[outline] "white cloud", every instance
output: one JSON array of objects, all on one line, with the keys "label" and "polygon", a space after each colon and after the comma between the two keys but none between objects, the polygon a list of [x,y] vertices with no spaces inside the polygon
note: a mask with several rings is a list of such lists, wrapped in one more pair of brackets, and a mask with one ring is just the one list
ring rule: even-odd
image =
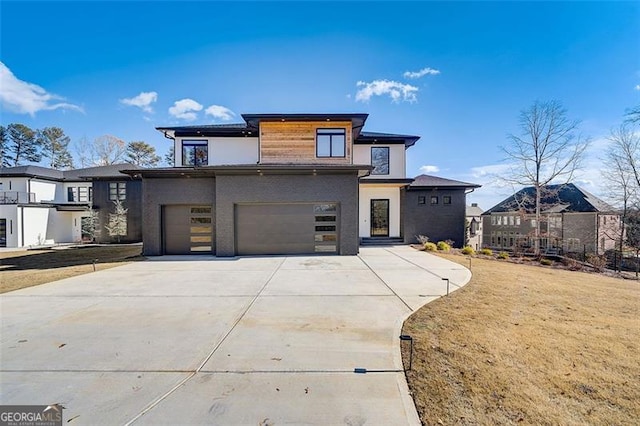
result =
[{"label": "white cloud", "polygon": [[441,74],[439,70],[428,67],[427,67],[415,72],[407,71],[403,74],[404,78],[413,79],[421,78],[422,77],[426,75],[436,75]]},{"label": "white cloud", "polygon": [[634,89],[638,91],[640,91],[640,84],[636,85]]},{"label": "white cloud", "polygon": [[228,121],[235,117],[235,113],[229,109],[223,106],[216,105],[212,105],[205,109],[205,114],[211,116],[215,119],[219,119],[223,121]]},{"label": "white cloud", "polygon": [[420,167],[420,171],[424,173],[436,173],[440,171],[439,167],[434,165],[424,165]]},{"label": "white cloud", "polygon": [[54,94],[49,93],[41,87],[35,84],[18,79],[4,63],[0,62],[0,101],[3,107],[11,111],[22,114],[26,113],[32,116],[37,112],[45,110],[67,109],[84,112],[80,106],[64,102],[53,103],[50,101],[64,100],[64,98]]},{"label": "white cloud", "polygon": [[417,101],[416,93],[418,92],[418,88],[408,84],[403,84],[395,81],[385,80],[375,80],[369,83],[362,81],[358,81],[357,86],[362,88],[357,91],[355,99],[357,101],[365,102],[370,100],[372,96],[378,96],[389,95],[393,102],[403,101],[412,103]]},{"label": "white cloud", "polygon": [[120,102],[125,105],[133,106],[141,108],[145,112],[149,113],[153,113],[153,109],[151,104],[157,101],[158,94],[154,91],[150,92],[142,92],[138,95],[132,98],[128,98],[120,99]]},{"label": "white cloud", "polygon": [[169,113],[174,117],[188,121],[194,121],[197,117],[197,112],[202,110],[203,106],[197,102],[191,99],[187,98],[174,102],[173,106],[168,109]]}]

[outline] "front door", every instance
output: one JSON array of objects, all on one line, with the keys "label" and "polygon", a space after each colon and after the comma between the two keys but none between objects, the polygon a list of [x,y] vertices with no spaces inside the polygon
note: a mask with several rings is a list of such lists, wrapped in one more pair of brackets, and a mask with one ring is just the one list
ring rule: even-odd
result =
[{"label": "front door", "polygon": [[371,237],[389,237],[389,199],[371,199],[371,231],[370,233]]}]

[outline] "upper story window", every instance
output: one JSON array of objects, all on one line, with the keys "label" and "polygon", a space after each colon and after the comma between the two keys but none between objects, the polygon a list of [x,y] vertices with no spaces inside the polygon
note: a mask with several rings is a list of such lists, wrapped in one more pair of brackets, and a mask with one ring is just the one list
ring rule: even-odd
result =
[{"label": "upper story window", "polygon": [[373,167],[371,174],[374,175],[389,175],[389,147],[371,147],[371,163]]},{"label": "upper story window", "polygon": [[345,157],[346,147],[346,133],[345,129],[339,129],[319,128],[316,132],[316,157]]},{"label": "upper story window", "polygon": [[120,200],[126,200],[126,182],[109,182],[109,199],[113,201]]},{"label": "upper story window", "polygon": [[451,196],[443,196],[443,204],[448,205],[452,204],[451,203]]},{"label": "upper story window", "polygon": [[438,196],[432,196],[431,195],[430,200],[431,205],[437,205],[438,203]]},{"label": "upper story window", "polygon": [[92,188],[88,187],[67,187],[67,202],[88,202],[92,201]]},{"label": "upper story window", "polygon": [[208,142],[201,140],[182,140],[182,166],[199,166],[208,165]]}]

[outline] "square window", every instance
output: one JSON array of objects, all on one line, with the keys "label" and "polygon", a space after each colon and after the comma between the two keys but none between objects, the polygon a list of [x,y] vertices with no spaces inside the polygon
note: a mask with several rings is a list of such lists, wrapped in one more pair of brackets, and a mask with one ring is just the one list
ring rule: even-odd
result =
[{"label": "square window", "polygon": [[374,175],[389,175],[389,147],[371,147],[371,163],[373,167],[371,174]]},{"label": "square window", "polygon": [[451,196],[443,196],[443,204],[448,205],[452,204],[451,203]]},{"label": "square window", "polygon": [[316,130],[316,156],[321,158],[324,157],[345,157],[346,149],[346,129],[336,129],[320,128]]},{"label": "square window", "polygon": [[120,200],[126,200],[126,182],[109,182],[109,199],[113,201]]},{"label": "square window", "polygon": [[426,202],[426,197],[424,196],[419,196],[418,199],[418,204],[425,204]]},{"label": "square window", "polygon": [[203,166],[208,165],[208,142],[205,140],[184,140],[182,143],[182,166]]},{"label": "square window", "polygon": [[89,188],[85,187],[79,187],[78,190],[79,194],[78,195],[78,201],[83,202],[88,202],[89,200]]},{"label": "square window", "polygon": [[438,196],[431,196],[430,199],[430,203],[433,205],[437,205],[438,203]]}]

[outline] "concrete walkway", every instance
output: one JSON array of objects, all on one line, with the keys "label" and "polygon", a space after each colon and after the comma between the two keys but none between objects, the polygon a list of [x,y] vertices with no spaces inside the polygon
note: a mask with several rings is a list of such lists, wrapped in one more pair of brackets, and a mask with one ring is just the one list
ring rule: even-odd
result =
[{"label": "concrete walkway", "polygon": [[[469,282],[469,270],[437,257],[404,246],[361,248],[360,256],[215,258],[166,256],[0,295],[1,348],[0,355],[0,404],[64,404],[64,423],[77,424],[188,424],[253,425],[304,424],[385,425],[420,424],[402,370],[398,339],[403,321],[416,309],[446,292],[445,277],[450,279],[452,291]],[[367,374],[356,374],[353,369],[367,369]]]}]

